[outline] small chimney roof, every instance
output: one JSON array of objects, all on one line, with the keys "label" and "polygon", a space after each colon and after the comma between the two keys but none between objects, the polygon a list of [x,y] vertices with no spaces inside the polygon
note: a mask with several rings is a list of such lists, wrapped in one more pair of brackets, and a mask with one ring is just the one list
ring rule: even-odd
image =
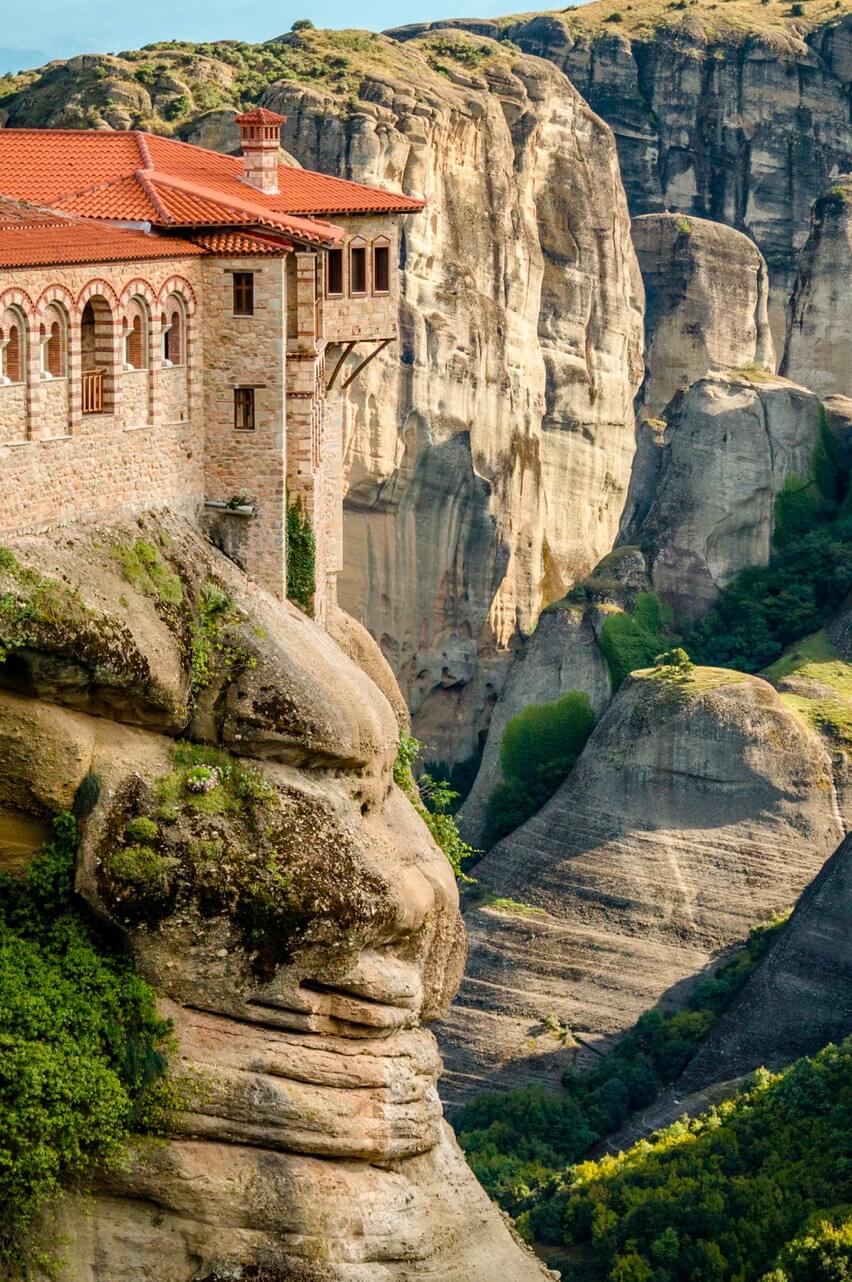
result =
[{"label": "small chimney roof", "polygon": [[236,115],[234,119],[238,125],[283,125],[288,118],[263,107],[257,107],[248,112]]}]

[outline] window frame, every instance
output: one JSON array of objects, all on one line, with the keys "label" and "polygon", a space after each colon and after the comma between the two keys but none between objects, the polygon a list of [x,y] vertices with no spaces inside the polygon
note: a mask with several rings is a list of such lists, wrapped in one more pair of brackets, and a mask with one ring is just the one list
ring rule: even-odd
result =
[{"label": "window frame", "polygon": [[[251,385],[242,385],[233,387],[233,431],[242,433],[255,432],[257,428],[256,388]],[[249,421],[240,422],[241,418]],[[241,404],[244,408],[241,414]]]},{"label": "window frame", "polygon": [[[368,247],[365,241],[360,240],[351,242],[349,248],[349,296],[361,298],[367,296],[369,291],[368,268]],[[356,252],[361,254],[363,263],[363,289],[355,289],[354,284],[355,274],[353,266]]]},{"label": "window frame", "polygon": [[[345,279],[344,263],[345,257],[343,248],[327,250],[326,259],[325,288],[326,298],[340,298],[344,296],[345,288]],[[339,280],[340,288],[336,290],[332,289],[331,280],[331,271],[332,255],[336,256],[334,260],[339,262]]]},{"label": "window frame", "polygon": [[[391,245],[388,238],[380,238],[372,244],[372,295],[381,297],[388,296],[391,292]],[[377,268],[377,257],[380,251],[385,255],[386,269],[386,285],[381,289],[377,283],[379,274]]]},{"label": "window frame", "polygon": [[[246,318],[255,316],[256,310],[255,283],[255,272],[246,270],[236,270],[231,273],[232,281],[232,316]],[[238,296],[243,293],[243,306],[238,306]]]}]

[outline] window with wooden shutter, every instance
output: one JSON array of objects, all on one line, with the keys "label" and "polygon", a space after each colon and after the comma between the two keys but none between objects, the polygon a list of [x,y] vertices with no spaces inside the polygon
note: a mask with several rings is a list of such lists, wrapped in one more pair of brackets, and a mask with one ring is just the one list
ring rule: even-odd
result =
[{"label": "window with wooden shutter", "polygon": [[328,251],[326,262],[326,292],[328,296],[341,296],[343,292],[343,252],[340,248]]},{"label": "window with wooden shutter", "polygon": [[354,295],[365,294],[367,287],[367,251],[365,246],[358,246],[352,245],[350,253],[350,294]]},{"label": "window with wooden shutter", "polygon": [[233,272],[233,313],[237,316],[250,316],[254,315],[255,306],[254,301],[254,272]]},{"label": "window with wooden shutter", "polygon": [[380,242],[373,246],[373,294],[384,294],[390,292],[390,248],[388,244]]},{"label": "window with wooden shutter", "polygon": [[255,389],[251,387],[234,388],[234,429],[238,431],[255,431]]}]

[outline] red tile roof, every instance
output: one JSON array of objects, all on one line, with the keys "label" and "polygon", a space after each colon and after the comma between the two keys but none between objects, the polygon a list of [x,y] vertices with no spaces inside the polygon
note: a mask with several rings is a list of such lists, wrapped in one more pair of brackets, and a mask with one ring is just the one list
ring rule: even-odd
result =
[{"label": "red tile roof", "polygon": [[287,118],[263,107],[257,107],[248,112],[240,114],[235,117],[235,124],[283,125]]},{"label": "red tile roof", "polygon": [[47,221],[19,221],[14,224],[0,225],[0,267],[40,266],[83,263],[100,263],[197,256],[205,252],[204,247],[178,238],[72,220],[51,224]]},{"label": "red tile roof", "polygon": [[238,231],[194,235],[191,241],[205,249],[208,254],[225,255],[285,254],[293,248],[292,243],[281,238],[270,239]]},{"label": "red tile roof", "polygon": [[9,196],[56,207],[89,218],[147,221],[159,226],[261,226],[279,229],[299,240],[332,246],[342,238],[342,230],[310,216],[349,213],[403,213],[422,209],[423,201],[337,178],[287,166],[279,167],[279,194],[265,194],[243,182],[243,159],[138,131],[89,131],[0,128],[0,185]]}]

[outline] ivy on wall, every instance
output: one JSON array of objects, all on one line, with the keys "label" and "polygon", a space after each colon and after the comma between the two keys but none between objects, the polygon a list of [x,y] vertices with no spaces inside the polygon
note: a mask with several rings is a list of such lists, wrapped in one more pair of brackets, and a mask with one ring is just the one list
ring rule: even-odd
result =
[{"label": "ivy on wall", "polygon": [[305,511],[300,496],[291,504],[287,503],[287,597],[309,615],[313,615],[316,586],[316,541],[309,517]]}]

